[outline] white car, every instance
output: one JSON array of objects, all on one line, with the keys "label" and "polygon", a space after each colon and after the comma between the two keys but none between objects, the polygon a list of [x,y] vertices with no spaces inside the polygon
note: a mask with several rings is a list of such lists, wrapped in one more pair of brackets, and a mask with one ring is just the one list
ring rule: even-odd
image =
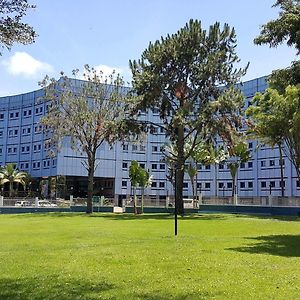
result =
[{"label": "white car", "polygon": [[49,202],[51,201],[43,200],[39,200],[38,202],[38,206],[43,207],[57,207],[57,205],[53,203]]},{"label": "white car", "polygon": [[25,200],[21,200],[23,201],[16,201],[15,206],[18,207],[22,207],[31,206],[30,202]]}]

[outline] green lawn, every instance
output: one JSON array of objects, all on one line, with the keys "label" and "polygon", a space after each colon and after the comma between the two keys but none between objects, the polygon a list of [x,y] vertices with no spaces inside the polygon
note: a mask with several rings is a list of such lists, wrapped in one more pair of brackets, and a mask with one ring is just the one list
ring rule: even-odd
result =
[{"label": "green lawn", "polygon": [[173,216],[163,215],[147,215],[135,217],[130,215],[96,214],[89,216],[82,214],[44,214],[0,215],[0,299],[163,299],[300,299],[300,218],[278,218],[254,216],[228,215],[210,215],[188,216],[179,220],[179,236],[173,237]]}]

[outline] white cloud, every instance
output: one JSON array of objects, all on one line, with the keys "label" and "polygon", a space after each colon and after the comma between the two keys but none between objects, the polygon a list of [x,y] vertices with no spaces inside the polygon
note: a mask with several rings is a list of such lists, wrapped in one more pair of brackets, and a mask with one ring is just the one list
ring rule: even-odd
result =
[{"label": "white cloud", "polygon": [[55,70],[54,69],[50,64],[40,61],[32,57],[32,56],[25,52],[16,52],[16,53],[12,55],[9,59],[3,61],[2,63],[6,68],[7,72],[15,76],[21,76],[29,78],[41,77],[41,76],[46,74],[47,73],[51,73]]}]

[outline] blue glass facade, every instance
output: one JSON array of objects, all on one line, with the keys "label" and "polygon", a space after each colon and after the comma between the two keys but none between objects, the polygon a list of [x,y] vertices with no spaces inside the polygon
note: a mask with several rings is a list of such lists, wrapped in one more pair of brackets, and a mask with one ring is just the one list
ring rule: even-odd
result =
[{"label": "blue glass facade", "polygon": [[[82,164],[83,155],[72,150],[66,139],[56,157],[49,155],[51,148],[48,131],[39,124],[40,119],[47,111],[47,103],[42,100],[43,90],[36,91],[14,96],[0,97],[0,164],[4,165],[11,162],[16,163],[19,169],[29,172],[32,177],[39,178],[53,176],[63,176],[77,178],[84,178],[87,174],[86,170]],[[160,128],[156,128],[154,133],[150,134],[139,144],[126,144],[116,143],[111,149],[107,144],[103,144],[97,152],[97,156],[99,163],[95,176],[102,179],[96,188],[101,189],[110,189],[114,195],[123,195],[130,194],[131,190],[128,172],[131,160],[137,160],[143,166],[150,171],[153,176],[152,186],[146,190],[147,195],[164,197],[173,194],[173,187],[166,179],[167,166],[162,162],[162,156],[161,147],[166,143],[165,134]],[[237,182],[238,194],[242,196],[268,196],[271,187],[272,195],[280,195],[280,171],[278,150],[265,145],[257,149],[258,141],[249,139],[249,147],[252,153],[251,160],[242,165],[238,173]],[[227,196],[231,195],[232,185],[230,174],[225,164],[219,164],[215,175],[215,169],[209,166],[198,166],[198,187],[204,195],[214,195]],[[285,157],[285,190],[287,196],[300,196],[300,186],[297,182],[295,171],[289,160]],[[244,83],[240,87],[245,95],[245,106],[246,108],[256,92],[262,92],[267,88],[266,77],[261,77]],[[159,113],[156,109],[142,114],[140,118],[160,123]],[[193,193],[187,176],[184,185],[184,195],[189,196]],[[80,185],[76,189],[80,193]]]}]

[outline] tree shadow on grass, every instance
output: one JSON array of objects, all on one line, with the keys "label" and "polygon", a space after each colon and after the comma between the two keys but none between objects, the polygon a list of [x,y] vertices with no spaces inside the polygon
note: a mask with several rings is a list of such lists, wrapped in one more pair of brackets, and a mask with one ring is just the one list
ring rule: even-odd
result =
[{"label": "tree shadow on grass", "polygon": [[[116,214],[114,213],[100,213],[94,212],[96,213],[91,214],[72,212],[53,212],[49,213],[41,213],[19,214],[14,214],[9,216],[12,218],[28,218],[26,219],[33,218],[67,218],[78,217],[97,218],[101,218],[105,219],[125,221],[126,220],[169,220],[174,219],[174,214],[170,213],[148,213],[135,215],[131,213]],[[179,215],[178,218],[179,221],[192,220],[200,221],[211,220],[224,220],[232,217],[233,215],[204,213],[200,214],[196,213],[197,214],[185,214],[183,217]]]},{"label": "tree shadow on grass", "polygon": [[158,292],[146,293],[142,293],[134,296],[139,298],[137,299],[151,300],[189,300],[196,299],[194,300],[208,299],[212,298],[213,299],[218,296],[220,297],[223,293],[212,293],[204,291],[198,292],[192,292],[184,294],[183,293],[175,295],[165,292],[163,293],[159,291]]},{"label": "tree shadow on grass", "polygon": [[246,239],[259,242],[254,244],[252,243],[242,247],[232,248],[228,248],[225,250],[229,250],[241,252],[245,252],[255,254],[266,254],[278,256],[289,257],[300,257],[300,235],[272,235],[268,236],[262,236],[250,238]]},{"label": "tree shadow on grass", "polygon": [[65,300],[82,299],[92,299],[101,297],[101,294],[114,288],[114,285],[106,282],[97,282],[93,284],[92,283],[71,278],[64,281],[60,280],[56,277],[46,276],[48,277],[24,278],[0,278],[0,299],[18,299],[22,300],[37,299],[61,299]]},{"label": "tree shadow on grass", "polygon": [[300,217],[292,215],[293,216],[275,215],[255,214],[235,214],[235,217],[238,218],[245,218],[262,219],[269,220],[269,219],[273,220],[284,221],[298,222],[300,221]]}]

